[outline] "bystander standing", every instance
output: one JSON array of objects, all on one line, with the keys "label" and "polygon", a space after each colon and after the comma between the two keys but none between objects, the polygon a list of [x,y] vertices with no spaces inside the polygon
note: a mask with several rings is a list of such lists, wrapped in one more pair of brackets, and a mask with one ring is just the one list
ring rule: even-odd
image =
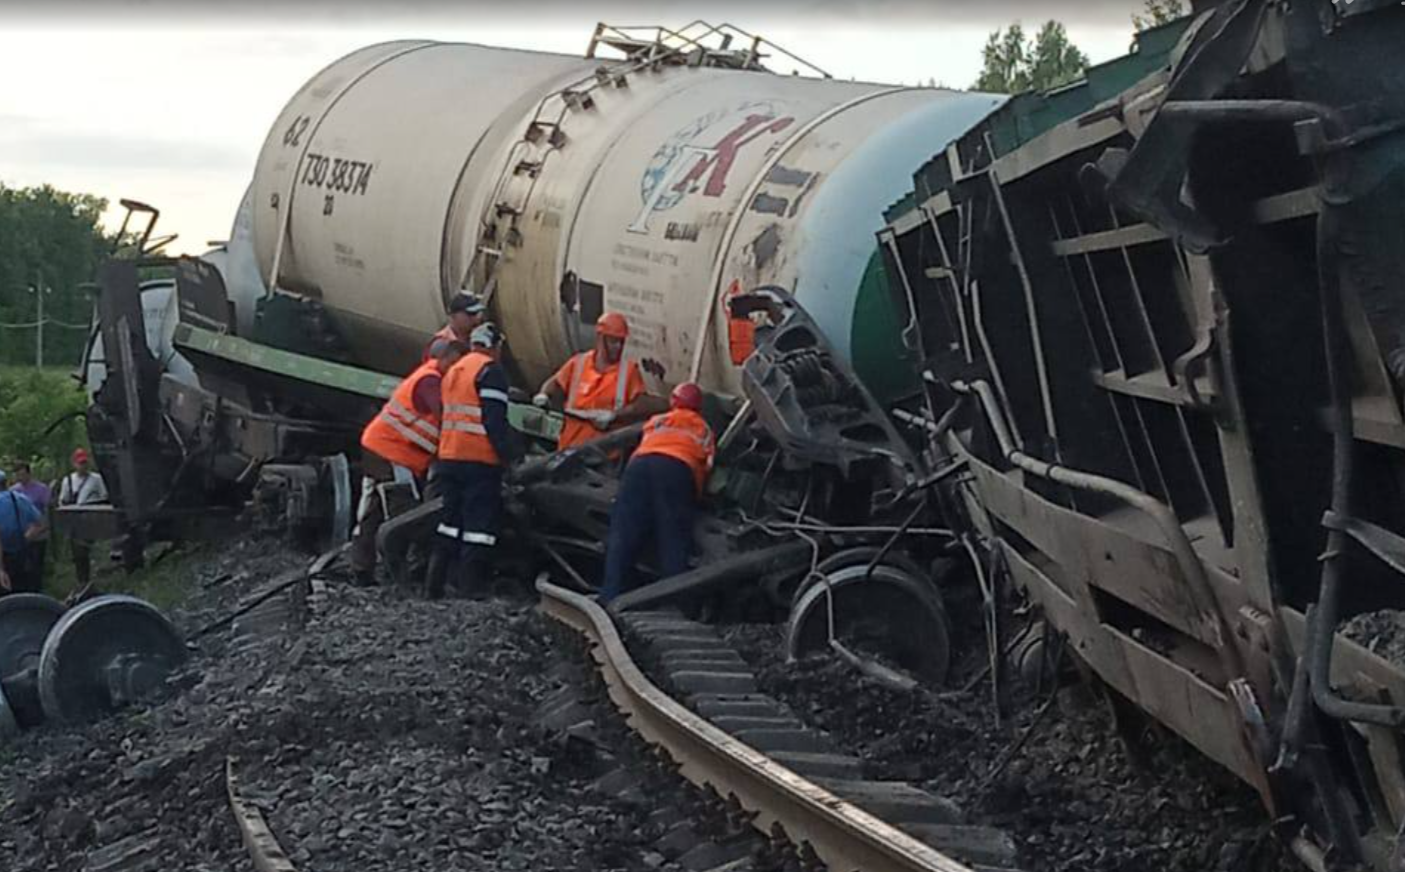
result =
[{"label": "bystander standing", "polygon": [[[108,502],[108,493],[101,474],[92,469],[90,456],[84,448],[78,448],[73,452],[72,459],[73,471],[63,478],[58,502],[60,507],[95,505]],[[91,542],[70,538],[70,544],[78,587],[80,591],[91,583]]]},{"label": "bystander standing", "polygon": [[44,528],[29,540],[28,547],[33,549],[32,560],[38,574],[39,585],[42,586],[46,563],[46,556],[51,520],[48,513],[52,495],[50,487],[33,477],[31,465],[27,462],[21,461],[15,463],[13,467],[14,482],[10,489],[27,497],[45,520]]}]

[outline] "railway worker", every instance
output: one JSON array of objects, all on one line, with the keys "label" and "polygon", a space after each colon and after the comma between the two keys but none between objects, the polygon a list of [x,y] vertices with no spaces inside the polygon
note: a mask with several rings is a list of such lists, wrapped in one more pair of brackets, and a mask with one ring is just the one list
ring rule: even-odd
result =
[{"label": "railway worker", "polygon": [[[96,505],[108,502],[109,496],[102,475],[92,469],[90,455],[81,447],[74,450],[71,459],[73,471],[64,477],[60,485],[59,506],[75,506]],[[82,590],[89,587],[91,578],[91,557],[92,543],[70,537],[69,542],[78,588]]]},{"label": "railway worker", "polygon": [[539,407],[561,406],[565,417],[558,441],[558,450],[564,450],[591,440],[610,430],[642,420],[664,409],[661,399],[647,394],[638,364],[626,358],[624,352],[629,333],[628,321],[620,313],[606,313],[597,320],[595,348],[572,357],[552,376],[542,384],[533,402]]},{"label": "railway worker", "polygon": [[457,596],[479,597],[487,593],[501,512],[504,467],[521,454],[518,440],[508,421],[508,380],[500,363],[503,335],[495,325],[487,321],[472,331],[470,352],[449,369],[442,382],[443,406],[438,471],[443,507],[436,532],[440,538],[430,564],[427,591],[431,598],[443,597],[446,587]]},{"label": "railway worker", "polygon": [[486,307],[477,295],[466,291],[459,291],[448,305],[448,321],[434,336],[426,347],[422,359],[422,364],[434,358],[431,352],[436,340],[457,341],[466,346],[474,329],[486,320]]},{"label": "railway worker", "polygon": [[391,504],[394,484],[407,485],[416,502],[422,498],[431,466],[438,454],[442,410],[441,377],[469,350],[466,343],[437,337],[431,344],[431,357],[401,382],[377,415],[365,427],[361,436],[362,456],[362,487],[350,552],[350,561],[357,584],[365,586],[375,584],[376,537],[382,523],[394,515]]},{"label": "railway worker", "polygon": [[602,601],[608,602],[632,587],[632,571],[641,548],[651,536],[654,540],[661,579],[687,571],[695,507],[715,457],[715,437],[700,413],[703,393],[695,383],[683,383],[674,388],[670,398],[670,411],[652,417],[644,426],[642,440],[625,469],[618,495],[612,509],[607,544]]},{"label": "railway worker", "polygon": [[28,497],[17,490],[5,490],[6,475],[0,470],[0,593],[17,592],[39,592],[42,582],[42,564],[35,559],[38,553],[31,545],[47,531],[43,516]]}]

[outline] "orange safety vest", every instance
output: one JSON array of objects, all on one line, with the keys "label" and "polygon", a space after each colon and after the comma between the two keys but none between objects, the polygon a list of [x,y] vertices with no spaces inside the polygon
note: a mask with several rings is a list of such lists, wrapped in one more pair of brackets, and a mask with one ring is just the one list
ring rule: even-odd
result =
[{"label": "orange safety vest", "polygon": [[[731,314],[730,307],[724,302],[728,312],[728,340],[730,361],[737,366],[742,366],[754,351],[756,326],[749,316],[736,316]],[[726,295],[727,301],[741,293],[741,288],[739,280],[733,280]]]},{"label": "orange safety vest", "polygon": [[443,407],[443,420],[439,456],[441,460],[477,462],[495,466],[501,463],[484,427],[482,401],[475,381],[486,365],[493,362],[489,355],[475,350],[458,361],[445,376],[442,385]]},{"label": "orange safety vest", "polygon": [[436,332],[426,344],[422,353],[422,362],[426,362],[430,360],[430,350],[433,346],[435,341],[442,338],[451,341],[461,341],[457,334],[455,333],[451,324],[447,324],[442,328]]},{"label": "orange safety vest", "polygon": [[439,449],[441,424],[440,416],[434,413],[422,414],[415,409],[413,398],[419,383],[426,377],[439,375],[435,362],[431,361],[421,365],[399,384],[378,415],[369,422],[361,436],[361,446],[389,462],[408,468],[417,476],[424,476]]},{"label": "orange safety vest", "polygon": [[668,456],[686,463],[693,472],[697,491],[701,493],[715,455],[715,444],[712,432],[701,415],[689,409],[676,409],[654,416],[645,424],[641,441],[633,456],[660,455]]},{"label": "orange safety vest", "polygon": [[[572,371],[566,392],[565,405],[566,412],[558,441],[558,450],[563,450],[599,437],[603,433],[590,422],[570,416],[570,411],[593,411],[611,409],[617,413],[636,397],[628,395],[629,383],[634,380],[638,365],[623,355],[617,365],[601,372],[594,368],[593,350],[576,354],[566,365]],[[584,380],[587,370],[595,377],[589,381]]]}]

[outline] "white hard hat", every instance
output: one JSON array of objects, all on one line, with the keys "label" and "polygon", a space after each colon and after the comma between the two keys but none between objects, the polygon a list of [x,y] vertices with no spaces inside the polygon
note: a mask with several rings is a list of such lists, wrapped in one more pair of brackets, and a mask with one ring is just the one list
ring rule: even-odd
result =
[{"label": "white hard hat", "polygon": [[497,348],[505,338],[503,332],[493,322],[486,322],[474,328],[470,335],[470,344],[487,348]]}]

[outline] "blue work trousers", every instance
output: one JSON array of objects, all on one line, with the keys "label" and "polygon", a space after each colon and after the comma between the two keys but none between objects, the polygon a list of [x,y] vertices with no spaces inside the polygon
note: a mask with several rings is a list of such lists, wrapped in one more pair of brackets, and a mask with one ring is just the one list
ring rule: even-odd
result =
[{"label": "blue work trousers", "polygon": [[633,459],[628,463],[611,514],[607,545],[604,582],[600,597],[607,602],[634,587],[634,565],[643,547],[652,538],[655,545],[659,574],[662,579],[687,571],[696,501],[695,483],[691,468],[682,461],[663,455],[645,455]]},{"label": "blue work trousers", "polygon": [[439,461],[437,480],[443,500],[437,532],[442,547],[448,549],[447,580],[451,586],[464,590],[487,584],[493,551],[496,544],[502,505],[502,486],[503,470],[501,466],[465,461]]}]

